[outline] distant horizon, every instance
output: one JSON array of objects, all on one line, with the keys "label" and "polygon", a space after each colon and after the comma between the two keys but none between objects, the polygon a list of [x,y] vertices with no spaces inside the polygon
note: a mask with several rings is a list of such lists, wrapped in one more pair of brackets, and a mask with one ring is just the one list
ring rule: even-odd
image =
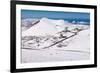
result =
[{"label": "distant horizon", "polygon": [[46,18],[53,19],[57,19],[55,20],[60,19],[61,19],[65,21],[74,22],[72,21],[79,22],[88,22],[86,23],[90,24],[90,13],[76,12],[68,12],[54,11],[50,11],[36,10],[28,10],[22,9],[21,12],[21,19],[33,18],[36,19],[34,18],[40,19],[44,17]]}]

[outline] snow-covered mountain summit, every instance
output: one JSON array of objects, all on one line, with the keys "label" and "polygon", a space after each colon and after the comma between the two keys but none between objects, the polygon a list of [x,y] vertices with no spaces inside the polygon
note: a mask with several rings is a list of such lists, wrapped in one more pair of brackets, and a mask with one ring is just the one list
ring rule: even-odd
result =
[{"label": "snow-covered mountain summit", "polygon": [[44,22],[54,25],[64,25],[65,24],[64,20],[58,19],[60,20],[49,19],[45,17],[41,19],[40,22]]},{"label": "snow-covered mountain summit", "polygon": [[22,36],[34,36],[37,35],[35,36],[40,35],[55,35],[55,33],[56,33],[63,30],[65,27],[65,25],[64,20],[55,20],[46,18],[42,18],[38,24],[37,22],[37,24],[32,26],[32,27],[27,30],[23,32],[22,31]]}]

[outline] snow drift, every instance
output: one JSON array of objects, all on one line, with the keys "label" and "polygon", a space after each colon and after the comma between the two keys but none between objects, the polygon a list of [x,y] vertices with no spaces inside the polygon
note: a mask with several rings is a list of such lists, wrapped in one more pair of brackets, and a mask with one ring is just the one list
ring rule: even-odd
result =
[{"label": "snow drift", "polygon": [[64,41],[63,44],[67,44],[67,46],[65,47],[63,47],[63,49],[60,48],[55,46],[54,48],[57,49],[62,50],[66,50],[64,51],[70,50],[75,51],[88,52],[90,51],[90,29],[86,29],[86,30],[81,31],[75,36],[71,38],[69,38],[69,39]]}]

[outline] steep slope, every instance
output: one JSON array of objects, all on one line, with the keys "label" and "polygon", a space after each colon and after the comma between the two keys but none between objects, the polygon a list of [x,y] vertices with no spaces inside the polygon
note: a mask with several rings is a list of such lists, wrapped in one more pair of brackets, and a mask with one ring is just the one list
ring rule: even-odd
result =
[{"label": "steep slope", "polygon": [[53,20],[46,18],[42,18],[39,23],[33,26],[29,29],[23,32],[22,31],[22,36],[33,36],[37,35],[35,36],[42,35],[55,35],[56,32],[57,34],[57,32],[62,30],[65,28],[61,26],[64,25],[64,21],[62,20]]}]

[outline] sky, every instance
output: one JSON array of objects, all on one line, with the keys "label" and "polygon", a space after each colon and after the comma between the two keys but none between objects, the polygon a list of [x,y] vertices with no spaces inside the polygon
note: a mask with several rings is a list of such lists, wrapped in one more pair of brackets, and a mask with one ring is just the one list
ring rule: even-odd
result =
[{"label": "sky", "polygon": [[51,11],[47,11],[33,10],[21,10],[21,14],[22,18],[43,18],[44,17],[58,19],[90,19],[90,13],[86,13],[72,12],[65,12]]}]

